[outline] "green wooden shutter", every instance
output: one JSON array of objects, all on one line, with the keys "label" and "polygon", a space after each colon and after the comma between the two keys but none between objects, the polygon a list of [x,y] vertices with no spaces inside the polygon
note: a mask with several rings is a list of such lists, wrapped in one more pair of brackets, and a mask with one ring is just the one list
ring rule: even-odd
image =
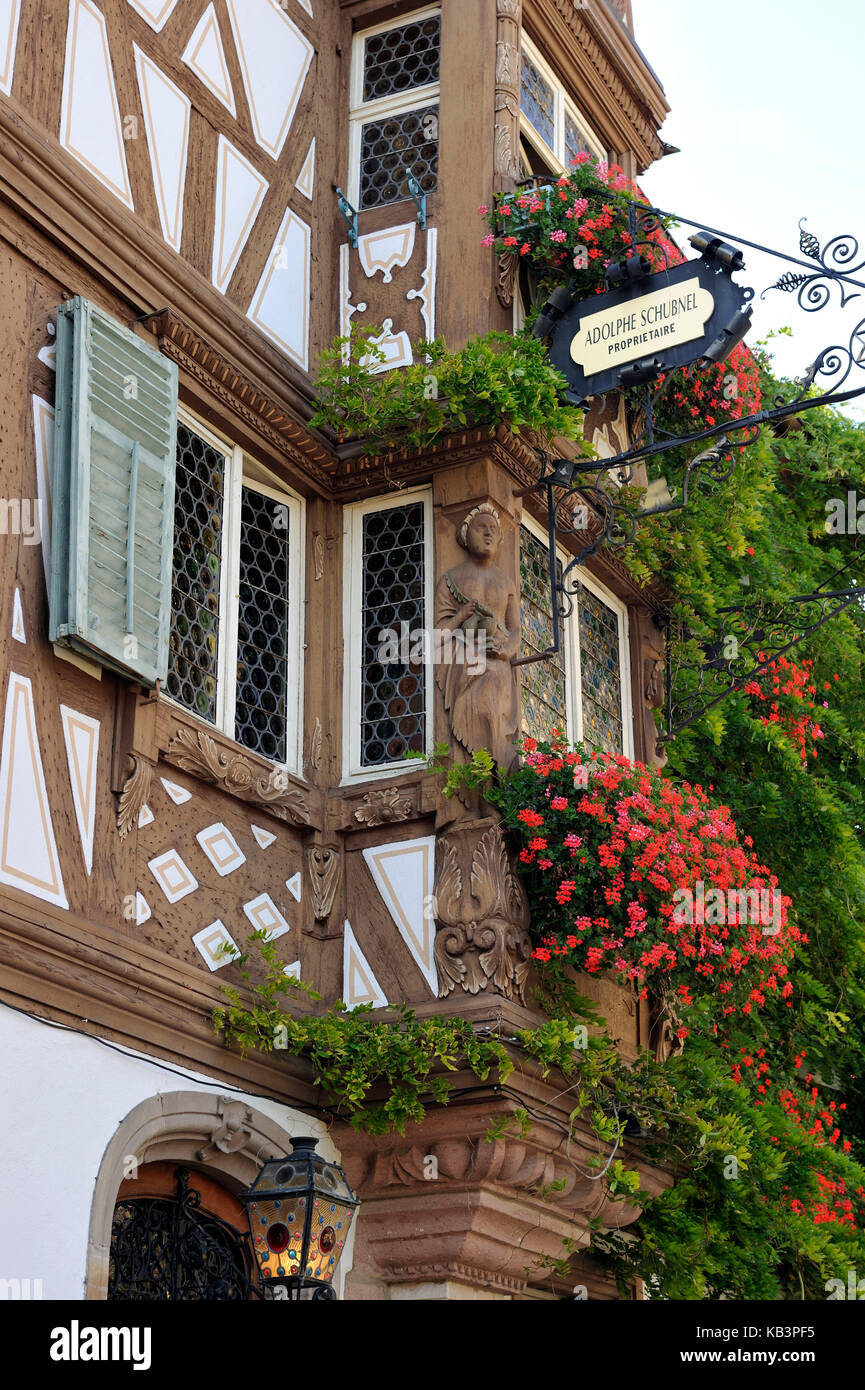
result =
[{"label": "green wooden shutter", "polygon": [[167,678],[173,538],[177,401],[177,366],[80,296],[59,307],[57,329],[57,380],[49,637],[109,667],[131,675],[149,687]]}]

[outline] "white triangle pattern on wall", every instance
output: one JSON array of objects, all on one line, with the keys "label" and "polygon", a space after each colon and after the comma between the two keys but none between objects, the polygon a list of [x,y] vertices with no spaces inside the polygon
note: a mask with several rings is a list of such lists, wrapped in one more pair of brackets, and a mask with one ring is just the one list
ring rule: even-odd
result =
[{"label": "white triangle pattern on wall", "polygon": [[62,705],[60,709],[74,807],[88,876],[92,870],[96,805],[96,788],[100,724],[98,720]]},{"label": "white triangle pattern on wall", "polygon": [[277,838],[275,834],[253,824],[251,824],[250,829],[257,843],[261,849],[267,849]]},{"label": "white triangle pattern on wall", "polygon": [[91,0],[71,0],[68,23],[61,117],[60,142],[97,180],[133,211],[134,205],[126,161],[122,127],[104,16]]},{"label": "white triangle pattern on wall", "polygon": [[213,240],[212,281],[222,293],[226,291],[268,189],[268,183],[246,158],[221,134],[218,144],[214,236]]},{"label": "white triangle pattern on wall", "polygon": [[13,613],[11,633],[13,639],[26,646],[26,635],[20,591],[16,586],[14,593],[13,606]]},{"label": "white triangle pattern on wall", "polygon": [[310,262],[310,227],[288,208],[248,311],[248,317],[288,356],[304,369],[308,368]]},{"label": "white triangle pattern on wall", "polygon": [[164,238],[173,249],[179,251],[181,242],[184,192],[190,125],[191,102],[146,54],[134,45],[135,60],[160,222]]},{"label": "white triangle pattern on wall", "polygon": [[438,994],[438,979],[434,956],[435,924],[430,908],[434,883],[435,836],[430,836],[402,842],[393,842],[362,850],[363,856],[375,883],[401,936],[434,995]]},{"label": "white triangle pattern on wall", "polygon": [[343,999],[350,1011],[362,1004],[372,1004],[378,1007],[387,1007],[388,1001],[357,941],[349,921],[346,919],[344,927],[343,980]]},{"label": "white triangle pattern on wall", "polygon": [[10,671],[0,756],[0,882],[63,908],[68,908],[46,786],[37,730],[32,685],[30,679]]},{"label": "white triangle pattern on wall", "polygon": [[272,0],[226,0],[257,143],[275,159],[279,157],[298,105],[314,54],[314,47],[285,11]]},{"label": "white triangle pattern on wall", "polygon": [[162,29],[176,7],[178,0],[128,0],[133,8],[158,32]]},{"label": "white triangle pattern on wall", "polygon": [[214,5],[210,3],[192,34],[181,59],[198,77],[211,93],[236,117],[236,106],[225,53]]},{"label": "white triangle pattern on wall", "polygon": [[47,594],[50,584],[51,530],[54,433],[54,409],[41,397],[34,395],[32,399],[33,408],[37,490],[40,512],[43,565]]},{"label": "white triangle pattern on wall", "polygon": [[296,183],[297,191],[309,200],[312,200],[314,191],[316,139],[313,137],[304,163]]}]

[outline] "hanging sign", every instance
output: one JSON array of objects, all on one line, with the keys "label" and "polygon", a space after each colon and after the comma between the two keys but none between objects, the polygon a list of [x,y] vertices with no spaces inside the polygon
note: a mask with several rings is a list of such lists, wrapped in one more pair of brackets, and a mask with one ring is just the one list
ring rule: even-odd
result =
[{"label": "hanging sign", "polygon": [[645,277],[582,302],[567,311],[556,326],[550,346],[550,359],[564,373],[574,394],[582,399],[605,394],[629,384],[627,369],[646,367],[645,379],[698,360],[716,342],[752,293],[733,282],[729,269],[702,258]]}]

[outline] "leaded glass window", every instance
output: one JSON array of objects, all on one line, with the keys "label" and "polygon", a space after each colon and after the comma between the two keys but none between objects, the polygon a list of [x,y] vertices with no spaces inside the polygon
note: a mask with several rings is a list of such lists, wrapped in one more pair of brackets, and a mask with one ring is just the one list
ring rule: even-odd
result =
[{"label": "leaded glass window", "polygon": [[577,607],[579,625],[579,648],[582,703],[582,738],[587,744],[607,752],[621,753],[624,747],[623,728],[623,698],[620,647],[620,618],[616,611],[585,586],[579,585]]},{"label": "leaded glass window", "polygon": [[298,566],[291,561],[299,553],[300,503],[257,479],[269,477],[235,448],[218,446],[218,442],[184,422],[178,422],[172,610],[167,695],[247,748],[280,765],[296,764],[298,733],[298,620],[301,613]]},{"label": "leaded glass window", "polygon": [[[553,644],[553,632],[550,588],[548,547],[525,526],[520,527],[521,630],[522,636],[521,656],[534,656],[548,649]],[[554,727],[567,732],[566,680],[564,646],[561,642],[559,653],[544,661],[520,667],[522,683],[522,733],[538,740],[547,740]]]},{"label": "leaded glass window", "polygon": [[564,121],[564,136],[565,164],[569,166],[580,152],[591,152],[591,148],[581,129],[569,112],[565,110]]},{"label": "leaded glass window", "polygon": [[422,499],[405,505],[371,510],[362,516],[361,585],[361,720],[360,761],[363,768],[374,768],[401,761],[406,753],[426,751],[427,672],[423,659],[422,635],[426,627],[425,507]]},{"label": "leaded glass window", "polygon": [[[572,92],[567,89],[524,33],[521,40],[521,88],[520,101],[523,139],[532,151],[523,160],[530,165],[529,173],[543,173],[556,164],[566,169],[580,152],[589,152],[604,158],[606,153],[603,142],[579,112]],[[539,158],[545,163],[543,168],[536,167]]]},{"label": "leaded glass window", "polygon": [[436,14],[421,21],[413,20],[403,25],[375,33],[366,38],[364,50],[363,101],[368,102],[401,94],[409,90],[439,82],[441,15]]},{"label": "leaded glass window", "polygon": [[[522,733],[543,742],[555,727],[564,731],[570,739],[612,753],[631,752],[631,731],[624,726],[628,707],[625,686],[627,680],[625,611],[610,594],[606,599],[572,574],[568,580],[568,590],[573,592],[573,608],[568,618],[561,618],[559,651],[546,659],[519,668],[522,687]],[[553,646],[552,605],[547,542],[525,524],[520,528],[521,656],[536,656]],[[562,562],[559,558],[556,568],[561,581]]]},{"label": "leaded glass window", "polygon": [[415,110],[363,124],[361,140],[361,162],[360,209],[382,206],[409,197],[408,176],[412,172],[425,193],[434,192],[437,186],[438,162],[438,105]]},{"label": "leaded glass window", "polygon": [[275,509],[272,499],[248,487],[242,488],[236,708],[235,709],[236,740],[267,758],[282,763],[286,760],[288,623],[289,611],[289,545],[287,529],[274,527]]},{"label": "leaded glass window", "polygon": [[407,180],[412,173],[426,195],[437,190],[438,166],[441,11],[424,11],[398,25],[383,25],[356,38],[352,78],[350,198],[360,210],[377,208],[411,197]]},{"label": "leaded glass window", "polygon": [[523,48],[521,59],[521,110],[533,127],[552,149],[555,145],[556,120],[555,113],[555,91],[552,85],[544,78],[535,62]]},{"label": "leaded glass window", "polygon": [[172,591],[172,615],[167,693],[191,711],[212,723],[216,720],[219,634],[219,606],[225,472],[225,456],[183,424],[178,422],[175,497],[175,536]]}]

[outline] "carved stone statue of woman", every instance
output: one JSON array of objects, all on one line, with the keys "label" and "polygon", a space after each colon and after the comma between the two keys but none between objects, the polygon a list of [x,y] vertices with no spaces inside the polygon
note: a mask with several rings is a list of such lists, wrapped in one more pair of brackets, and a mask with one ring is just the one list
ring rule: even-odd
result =
[{"label": "carved stone statue of woman", "polygon": [[467,559],[446,573],[437,585],[435,597],[435,626],[441,633],[453,633],[453,640],[445,646],[435,674],[455,744],[454,755],[458,761],[468,761],[475,750],[487,749],[500,767],[508,770],[516,761],[515,743],[521,727],[518,672],[511,664],[520,646],[520,606],[516,582],[494,563],[503,539],[498,512],[489,502],[472,509],[457,530],[457,541],[467,552]]}]

